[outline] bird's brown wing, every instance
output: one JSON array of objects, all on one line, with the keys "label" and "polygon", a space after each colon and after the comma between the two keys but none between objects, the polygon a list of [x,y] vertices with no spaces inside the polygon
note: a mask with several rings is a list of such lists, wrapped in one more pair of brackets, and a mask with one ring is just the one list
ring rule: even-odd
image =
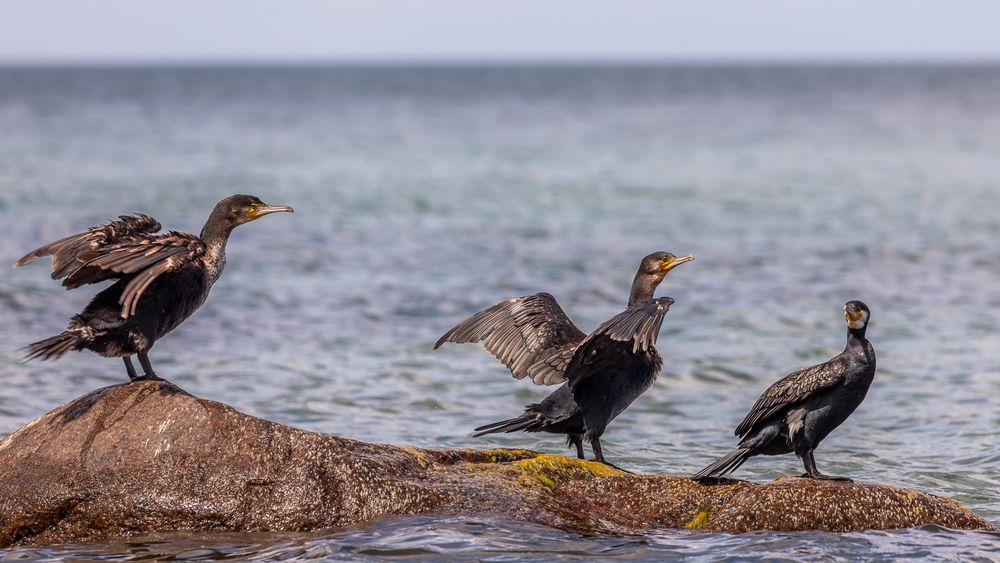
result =
[{"label": "bird's brown wing", "polygon": [[506,300],[476,314],[455,326],[443,335],[435,344],[435,350],[446,342],[464,343],[471,342],[483,342],[485,349],[510,369],[516,379],[530,377],[535,384],[548,385],[563,381],[565,368],[577,344],[586,337],[565,314],[552,295],[545,293],[531,295]]},{"label": "bird's brown wing", "polygon": [[32,262],[41,257],[52,256],[52,279],[60,279],[69,275],[81,267],[85,261],[78,259],[81,253],[108,247],[125,242],[133,241],[160,231],[161,225],[149,215],[137,214],[135,215],[124,215],[103,225],[92,227],[85,232],[70,236],[45,245],[25,255],[15,263],[15,267],[23,266]]},{"label": "bird's brown wing", "polygon": [[129,279],[118,301],[122,306],[121,317],[127,318],[133,315],[143,293],[157,277],[167,272],[174,271],[202,256],[206,250],[204,243],[196,236],[184,233],[171,232],[165,234],[138,238],[107,247],[82,252],[76,256],[83,264],[65,278],[63,285],[69,289],[110,279]]},{"label": "bird's brown wing", "polygon": [[578,346],[566,371],[570,386],[574,387],[578,382],[596,371],[592,369],[575,369],[575,367],[593,364],[598,358],[587,357],[592,354],[599,354],[608,339],[619,342],[630,343],[632,354],[653,350],[663,321],[674,300],[669,297],[660,297],[637,303],[603,323]]},{"label": "bird's brown wing", "polygon": [[551,354],[543,356],[527,368],[527,377],[537,384],[542,385],[553,385],[565,381],[565,376],[566,370],[575,353],[578,346],[578,342],[573,342],[565,345],[557,351]]},{"label": "bird's brown wing", "polygon": [[199,238],[189,234],[173,232],[157,234],[161,226],[154,218],[141,214],[122,216],[118,219],[41,247],[21,258],[14,266],[22,266],[44,256],[52,256],[52,279],[64,278],[63,285],[68,289],[112,279],[129,279],[119,300],[122,306],[121,316],[126,319],[133,314],[143,293],[156,278],[166,272],[173,271],[204,254],[206,248]]},{"label": "bird's brown wing", "polygon": [[756,424],[769,418],[786,407],[806,399],[818,390],[830,387],[842,381],[846,372],[846,365],[836,359],[800,370],[784,377],[773,384],[761,395],[744,419],[736,428],[735,433],[738,437],[744,437]]}]

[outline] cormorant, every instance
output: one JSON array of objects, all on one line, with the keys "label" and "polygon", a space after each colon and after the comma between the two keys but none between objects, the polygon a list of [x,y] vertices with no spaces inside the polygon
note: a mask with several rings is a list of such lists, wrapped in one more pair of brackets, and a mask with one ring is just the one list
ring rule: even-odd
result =
[{"label": "cormorant", "polygon": [[651,385],[660,369],[662,360],[654,347],[662,321],[673,301],[670,297],[653,298],[654,291],[670,270],[695,258],[690,255],[678,258],[668,252],[657,252],[643,258],[632,285],[627,309],[599,326],[592,334],[586,335],[573,324],[550,294],[542,293],[506,300],[474,315],[451,329],[435,343],[435,350],[445,342],[483,342],[486,349],[509,368],[516,379],[528,377],[538,385],[566,382],[538,404],[528,405],[521,416],[475,428],[475,437],[491,433],[523,431],[567,434],[567,445],[575,446],[578,457],[584,460],[583,439],[589,440],[597,460],[606,464],[599,440],[607,425]]},{"label": "cormorant", "polygon": [[[225,247],[232,230],[237,226],[276,212],[293,212],[291,207],[267,205],[253,195],[233,195],[222,200],[216,205],[199,236],[173,231],[157,235],[161,226],[155,219],[145,214],[123,215],[118,219],[38,248],[17,261],[15,267],[26,265],[41,257],[52,256],[52,279],[65,278],[62,285],[68,289],[109,280],[116,280],[114,284],[97,294],[81,313],[72,317],[67,330],[58,335],[28,345],[26,358],[53,359],[71,350],[90,350],[107,357],[122,357],[130,379],[157,379],[147,355],[155,341],[177,327],[202,305],[222,272],[226,262]],[[131,361],[132,354],[137,354],[144,376],[138,376]]]},{"label": "cormorant", "polygon": [[734,433],[741,439],[737,448],[696,474],[695,479],[727,474],[735,470],[751,457],[758,455],[779,455],[793,452],[802,459],[806,472],[803,476],[815,479],[850,480],[846,478],[823,475],[817,470],[813,452],[822,440],[849,417],[864,399],[876,372],[876,359],[872,345],[865,336],[870,316],[869,308],[861,301],[853,300],[846,303],[843,313],[849,328],[845,350],[827,362],[791,373],[770,386],[759,398]]}]

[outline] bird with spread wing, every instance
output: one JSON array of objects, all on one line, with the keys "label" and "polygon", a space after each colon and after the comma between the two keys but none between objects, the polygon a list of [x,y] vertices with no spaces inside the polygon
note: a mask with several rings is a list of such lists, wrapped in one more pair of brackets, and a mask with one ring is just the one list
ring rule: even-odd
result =
[{"label": "bird with spread wing", "polygon": [[[97,294],[81,313],[73,316],[67,329],[60,334],[28,345],[26,359],[55,359],[70,351],[87,349],[107,357],[123,357],[129,379],[158,379],[148,358],[148,352],[157,340],[177,327],[201,306],[224,269],[226,242],[235,227],[275,212],[293,212],[291,207],[267,205],[252,195],[234,195],[220,201],[214,209],[199,236],[178,232],[159,233],[161,226],[153,217],[142,214],[126,216],[38,248],[17,261],[14,267],[23,266],[43,257],[51,257],[52,279],[63,279],[62,285],[68,289],[106,281],[115,282]],[[139,376],[130,360],[136,354],[145,373]]]},{"label": "bird with spread wing", "polygon": [[540,385],[564,384],[538,404],[528,405],[520,416],[476,428],[475,436],[503,432],[546,432],[566,435],[568,444],[575,447],[578,457],[584,459],[583,440],[588,439],[598,461],[606,462],[599,442],[607,425],[652,385],[663,361],[654,346],[663,320],[673,301],[670,297],[653,298],[654,292],[667,273],[679,265],[694,260],[693,256],[678,257],[666,252],[657,252],[644,257],[633,281],[627,309],[602,324],[589,335],[577,328],[550,294],[542,293],[510,299],[477,313],[445,333],[435,344],[435,350],[446,342],[465,343],[482,342],[486,350],[506,366],[517,380],[527,378]]}]

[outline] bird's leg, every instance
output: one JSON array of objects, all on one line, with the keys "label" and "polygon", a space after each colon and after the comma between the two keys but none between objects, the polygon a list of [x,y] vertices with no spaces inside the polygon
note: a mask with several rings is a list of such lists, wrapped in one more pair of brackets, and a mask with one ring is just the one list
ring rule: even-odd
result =
[{"label": "bird's leg", "polygon": [[830,480],[851,482],[852,480],[846,477],[830,476],[820,473],[816,467],[813,452],[814,451],[810,449],[802,455],[802,457],[806,472],[802,477],[820,480]]},{"label": "bird's leg", "polygon": [[156,380],[161,380],[155,373],[152,367],[147,354],[144,352],[139,352],[137,355],[144,372],[143,379]]},{"label": "bird's leg", "polygon": [[583,447],[583,443],[582,436],[575,434],[570,434],[569,437],[570,442],[576,447],[578,459],[586,459]]},{"label": "bird's leg", "polygon": [[595,461],[602,463],[606,463],[603,454],[599,439],[598,437],[593,437],[591,440],[591,445],[595,455]]},{"label": "bird's leg", "polygon": [[125,364],[130,381],[134,381],[140,378],[136,372],[130,356],[123,356],[122,358]]},{"label": "bird's leg", "polygon": [[798,455],[801,458],[806,472],[800,476],[803,478],[811,478],[818,472],[815,467],[815,461],[812,455],[811,451],[805,451]]}]

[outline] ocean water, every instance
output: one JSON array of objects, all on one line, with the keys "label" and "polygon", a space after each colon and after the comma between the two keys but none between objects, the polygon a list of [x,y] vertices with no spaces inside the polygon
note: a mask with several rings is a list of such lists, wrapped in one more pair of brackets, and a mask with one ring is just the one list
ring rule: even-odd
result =
[{"label": "ocean water", "polygon": [[[692,473],[734,445],[732,430],[767,384],[795,369],[827,359],[844,347],[843,302],[862,298],[873,310],[869,334],[879,359],[879,371],[865,404],[816,451],[821,471],[952,496],[1000,525],[1000,67],[722,67],[248,67],[237,68],[0,68],[0,262],[9,263],[37,246],[125,212],[147,211],[169,228],[197,233],[217,199],[241,191],[297,210],[238,228],[229,245],[227,269],[201,312],[156,345],[150,356],[159,373],[191,392],[280,423],[365,440],[433,447],[524,447],[569,454],[557,435],[508,435],[473,439],[472,427],[513,415],[551,390],[516,381],[477,345],[430,348],[442,332],[469,315],[504,298],[548,290],[585,331],[622,309],[640,257],[659,249],[698,257],[670,274],[657,293],[675,298],[659,340],[665,366],[656,384],[610,426],[603,440],[609,460],[641,473]],[[49,546],[0,551],[0,558],[148,559],[158,557],[295,559],[391,556],[500,560],[587,557],[723,559],[889,557],[1000,560],[1000,535],[932,529],[836,534],[822,532],[727,534],[669,531],[638,537],[585,536],[513,522],[412,516],[310,534],[195,536],[163,534],[97,545]],[[93,293],[90,287],[66,293],[39,263],[23,269],[0,268],[0,436],[62,403],[126,377],[121,362],[82,352],[51,362],[20,363],[20,346],[58,332]],[[736,475],[761,482],[803,470],[795,456],[752,459]]]}]

